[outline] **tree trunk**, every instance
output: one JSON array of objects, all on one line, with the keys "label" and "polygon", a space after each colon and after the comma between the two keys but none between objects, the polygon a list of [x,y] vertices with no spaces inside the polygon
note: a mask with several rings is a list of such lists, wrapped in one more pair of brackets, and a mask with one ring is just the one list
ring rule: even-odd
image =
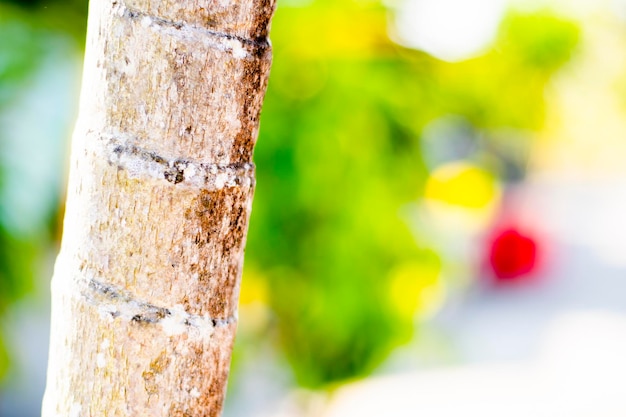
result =
[{"label": "tree trunk", "polygon": [[275,0],[91,0],[80,114],[74,135],[63,241],[52,282],[52,328],[47,387],[42,417],[187,416],[218,416],[221,412],[236,325],[239,282],[254,183],[253,148],[257,136],[259,115],[272,55],[267,37]]}]

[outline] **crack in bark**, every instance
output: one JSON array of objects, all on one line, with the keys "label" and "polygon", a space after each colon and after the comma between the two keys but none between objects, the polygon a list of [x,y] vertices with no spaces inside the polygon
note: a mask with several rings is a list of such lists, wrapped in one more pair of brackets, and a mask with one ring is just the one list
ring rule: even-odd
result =
[{"label": "crack in bark", "polygon": [[118,169],[127,171],[131,177],[151,177],[165,180],[173,184],[184,184],[211,190],[218,190],[227,187],[252,187],[255,183],[254,173],[255,168],[253,163],[242,163],[223,165],[194,161],[180,158],[174,159],[168,159],[148,150],[131,145],[116,144],[113,139],[107,150],[109,164],[117,166]]},{"label": "crack in bark", "polygon": [[224,327],[236,322],[236,317],[232,316],[225,318],[213,318],[206,315],[202,316],[191,314],[185,311],[182,306],[167,308],[133,298],[129,293],[110,285],[91,278],[83,288],[82,295],[92,304],[98,307],[100,312],[114,319],[125,319],[131,322],[141,324],[162,324],[175,334],[179,334],[190,328],[201,330],[213,329],[219,327]]},{"label": "crack in bark", "polygon": [[[253,39],[217,31],[179,21],[175,21],[152,15],[148,13],[127,6],[121,1],[114,1],[112,6],[116,7],[118,15],[129,19],[133,21],[139,21],[142,25],[164,29],[169,29],[168,32],[173,35],[178,35],[182,37],[189,36],[199,36],[202,38],[213,38],[221,42],[211,45],[222,50],[227,50],[233,53],[236,58],[245,58],[249,54],[256,57],[263,55],[272,46],[268,38]],[[243,47],[245,44],[248,48]]]}]

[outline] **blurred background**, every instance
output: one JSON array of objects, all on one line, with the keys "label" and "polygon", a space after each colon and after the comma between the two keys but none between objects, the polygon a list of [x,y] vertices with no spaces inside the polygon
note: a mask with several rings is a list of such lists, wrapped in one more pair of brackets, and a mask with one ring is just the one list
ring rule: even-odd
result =
[{"label": "blurred background", "polygon": [[[626,416],[626,20],[626,0],[280,0],[272,28],[274,60],[255,156],[258,182],[248,240],[240,308],[240,321],[224,417],[443,416]],[[44,386],[49,326],[49,281],[61,234],[68,143],[76,113],[88,6],[85,0],[0,0],[0,417],[38,417]]]}]

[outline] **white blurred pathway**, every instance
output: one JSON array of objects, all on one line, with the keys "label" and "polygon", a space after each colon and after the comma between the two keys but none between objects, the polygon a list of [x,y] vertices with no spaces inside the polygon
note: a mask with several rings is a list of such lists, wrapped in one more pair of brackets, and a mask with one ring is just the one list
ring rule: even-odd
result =
[{"label": "white blurred pathway", "polygon": [[483,289],[446,308],[435,320],[435,325],[448,335],[462,360],[459,365],[370,379],[341,388],[332,397],[322,417],[417,416],[439,417],[456,416],[499,417],[503,416],[590,417],[626,416],[626,181],[574,183],[555,180],[544,180],[533,184],[517,197],[524,208],[523,216],[537,217],[552,246],[549,262],[539,285],[521,289]]}]

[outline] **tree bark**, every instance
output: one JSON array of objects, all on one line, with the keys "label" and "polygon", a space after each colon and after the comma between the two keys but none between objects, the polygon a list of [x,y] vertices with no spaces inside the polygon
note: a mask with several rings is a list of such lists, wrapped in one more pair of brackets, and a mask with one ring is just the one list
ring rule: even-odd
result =
[{"label": "tree bark", "polygon": [[271,60],[271,50],[267,36],[275,0],[91,0],[80,112],[74,134],[63,240],[52,283],[52,328],[47,386],[42,417],[125,416],[218,416],[221,412],[236,325],[239,282],[254,183],[253,148]]}]

